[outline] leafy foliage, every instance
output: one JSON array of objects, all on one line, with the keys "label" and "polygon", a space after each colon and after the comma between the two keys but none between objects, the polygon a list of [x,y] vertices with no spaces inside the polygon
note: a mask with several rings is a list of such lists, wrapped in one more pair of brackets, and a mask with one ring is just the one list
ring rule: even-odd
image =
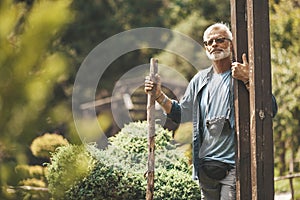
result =
[{"label": "leafy foliage", "polygon": [[39,187],[45,188],[46,186],[45,182],[39,179],[33,178],[28,178],[30,179],[25,179],[20,181],[19,184],[20,185],[28,186]]},{"label": "leafy foliage", "polygon": [[[114,137],[110,138],[110,144],[106,150],[100,150],[93,145],[87,145],[87,150],[80,147],[84,154],[93,159],[94,166],[84,178],[76,178],[73,184],[61,185],[64,181],[62,178],[66,178],[66,174],[70,175],[70,170],[62,166],[58,168],[53,166],[61,165],[61,162],[72,163],[70,160],[74,155],[73,150],[69,149],[66,152],[66,147],[61,147],[59,151],[53,156],[52,162],[49,166],[49,175],[47,177],[52,186],[51,191],[55,197],[63,198],[65,195],[70,199],[144,199],[146,190],[146,180],[144,176],[147,164],[147,122],[135,122],[127,125]],[[155,162],[156,166],[155,173],[155,190],[154,195],[156,199],[196,199],[200,198],[200,191],[198,185],[191,178],[191,169],[187,162],[187,158],[184,157],[182,152],[178,151],[175,144],[172,144],[171,132],[164,129],[160,126],[156,126],[156,141]],[[63,188],[66,192],[65,194],[61,193],[54,188],[55,184],[57,188]],[[78,149],[75,145],[70,147]],[[71,168],[74,172],[75,165]]]},{"label": "leafy foliage", "polygon": [[300,40],[299,29],[295,28],[300,26],[300,15],[299,10],[300,4],[299,0],[281,0],[277,3],[273,0],[271,6],[271,30],[272,46],[277,49],[284,49],[288,52],[292,54],[300,52],[300,48],[298,44],[299,44]]},{"label": "leafy foliage", "polygon": [[48,172],[47,171],[46,177],[48,181],[48,188],[55,198],[63,196],[65,191],[66,191],[71,187],[78,181],[87,176],[94,167],[95,161],[89,154],[86,150],[84,146],[68,145],[67,146],[59,147],[51,159],[51,164],[49,164],[47,168]]},{"label": "leafy foliage", "polygon": [[[72,21],[72,13],[69,7],[71,0],[57,1],[44,0],[34,1],[0,0],[0,47],[1,51],[0,56],[0,110],[1,114],[0,123],[0,141],[5,145],[4,154],[2,157],[2,147],[0,155],[1,159],[0,170],[0,186],[17,185],[20,179],[13,169],[19,164],[25,164],[37,159],[31,155],[28,147],[33,139],[40,133],[47,131],[61,128],[61,124],[68,123],[70,113],[70,109],[64,109],[68,112],[61,112],[60,115],[64,115],[64,119],[57,123],[57,117],[52,115],[52,111],[58,106],[66,108],[65,90],[63,86],[69,75],[68,59],[64,53],[60,51],[56,51],[57,39],[62,32],[65,26]],[[2,188],[0,194],[0,199],[10,199],[11,192],[2,197]]]},{"label": "leafy foliage", "polygon": [[[45,199],[49,199],[49,192],[46,191],[47,183],[46,176],[47,170],[45,166],[37,165],[28,165],[22,164],[24,165],[18,165],[15,167],[15,171],[18,176],[17,180],[20,187],[15,187],[14,195],[11,199],[33,199],[31,200],[38,199],[40,200]],[[42,136],[38,137],[32,142],[31,149],[34,155],[38,157],[44,157],[50,159],[50,154],[54,152],[57,147],[66,145],[68,144],[67,140],[60,135],[56,134],[51,134],[47,133]],[[24,188],[37,187],[40,189],[38,190],[26,190],[22,191],[21,186],[24,186]]]},{"label": "leafy foliage", "polygon": [[[76,11],[75,21],[68,29],[63,36],[61,41],[65,49],[70,49],[67,53],[72,57],[75,62],[75,66],[80,66],[84,58],[91,50],[106,39],[114,35],[127,30],[144,27],[160,27],[178,30],[194,38],[202,40],[200,37],[203,30],[210,22],[221,21],[230,22],[230,1],[203,1],[189,0],[185,1],[173,0],[151,1],[143,0],[138,1],[132,0],[123,1],[117,0],[109,0],[95,1],[87,3],[83,0],[77,0],[73,2],[72,7]],[[106,90],[110,95],[114,84],[122,75],[133,67],[149,62],[149,58],[158,53],[158,50],[148,49],[143,49],[128,53],[115,60],[106,70],[101,79],[101,87],[98,92]],[[172,57],[169,53],[166,64],[182,71],[190,78],[191,74],[195,74],[195,70],[189,65],[179,56]],[[183,43],[175,45],[182,47]],[[180,65],[184,62],[184,66]],[[177,27],[181,26],[180,30]]]},{"label": "leafy foliage", "polygon": [[53,153],[57,147],[63,146],[68,144],[68,142],[62,135],[56,134],[45,133],[45,134],[36,138],[35,138],[30,147],[31,150],[34,156],[39,157],[48,158],[50,157],[50,153]]},{"label": "leafy foliage", "polygon": [[19,174],[19,177],[22,179],[33,178],[43,180],[45,175],[45,168],[39,165],[32,166],[26,165],[18,165],[15,169],[17,174]]},{"label": "leafy foliage", "polygon": [[93,170],[90,175],[85,178],[78,183],[74,185],[71,189],[66,192],[65,197],[71,200],[74,199],[87,199],[85,198],[94,199],[106,199],[110,200],[119,199],[140,199],[144,197],[145,193],[142,180],[144,179],[140,175],[132,173],[127,173],[123,171],[116,171],[113,167],[105,165],[101,162],[97,162]]},{"label": "leafy foliage", "polygon": [[[298,152],[299,152],[300,134],[300,106],[298,100],[300,97],[300,77],[298,72],[300,68],[299,55],[300,51],[299,47],[300,37],[299,27],[300,21],[300,6],[299,1],[287,1],[273,1],[272,5],[270,18],[271,26],[272,61],[273,69],[273,90],[276,97],[279,109],[276,117],[274,121],[275,158],[275,163],[279,170],[279,175],[282,175],[288,171],[286,167],[288,163],[296,161],[299,164],[300,158]],[[300,170],[300,165],[296,164],[293,170],[298,171]]]}]

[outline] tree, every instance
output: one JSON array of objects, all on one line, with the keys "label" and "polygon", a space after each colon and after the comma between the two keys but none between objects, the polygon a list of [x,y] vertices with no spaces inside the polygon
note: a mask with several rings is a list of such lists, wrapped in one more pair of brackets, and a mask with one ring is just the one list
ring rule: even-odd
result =
[{"label": "tree", "polygon": [[1,114],[0,123],[0,144],[11,150],[11,155],[9,160],[1,159],[0,176],[1,185],[14,184],[14,167],[18,162],[20,164],[29,162],[26,154],[29,150],[29,145],[36,136],[47,131],[57,131],[63,123],[68,123],[71,118],[70,110],[66,105],[66,96],[70,95],[66,87],[65,82],[68,78],[68,60],[66,56],[63,52],[57,50],[59,36],[66,25],[72,22],[73,16],[70,7],[71,0],[57,1],[44,0],[36,1],[24,1],[2,0],[0,3],[0,47],[1,51],[0,58],[0,110]]},{"label": "tree", "polygon": [[273,90],[276,97],[279,109],[276,117],[274,121],[275,160],[276,167],[279,167],[279,175],[283,175],[287,171],[286,166],[287,162],[293,162],[299,149],[300,135],[300,106],[298,101],[300,97],[300,76],[298,72],[300,67],[299,56],[300,50],[299,46],[300,38],[299,26],[300,22],[300,4],[299,0],[289,1],[282,0],[284,1],[271,1],[271,16],[270,20],[271,26],[272,62],[273,68]]},{"label": "tree", "polygon": [[[65,33],[62,39],[62,44],[68,51],[71,58],[75,61],[74,66],[79,67],[81,63],[91,50],[106,39],[114,35],[127,30],[143,27],[159,27],[173,29],[180,31],[201,40],[201,31],[199,31],[199,24],[203,25],[206,22],[224,21],[229,22],[230,18],[230,5],[229,1],[200,1],[190,0],[184,1],[172,0],[152,1],[142,0],[138,1],[132,0],[123,1],[117,0],[106,0],[87,2],[83,0],[78,0],[73,2],[72,7],[75,11],[75,20]],[[110,95],[115,82],[126,72],[135,66],[142,64],[149,63],[149,58],[156,54],[162,52],[151,49],[144,49],[128,53],[115,60],[107,69],[101,79],[101,88],[99,88],[99,96],[103,96],[100,91],[107,90],[106,95]],[[190,78],[191,74],[185,70]],[[181,28],[177,29],[179,24],[181,24]],[[173,67],[180,67],[176,65]],[[180,62],[175,64],[181,64]]]}]

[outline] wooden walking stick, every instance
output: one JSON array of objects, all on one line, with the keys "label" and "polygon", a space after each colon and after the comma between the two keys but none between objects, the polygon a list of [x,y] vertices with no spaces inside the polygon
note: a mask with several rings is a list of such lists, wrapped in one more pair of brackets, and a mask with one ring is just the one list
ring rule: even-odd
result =
[{"label": "wooden walking stick", "polygon": [[146,200],[153,200],[154,186],[154,167],[155,159],[154,155],[155,147],[155,101],[156,85],[156,80],[155,75],[157,72],[158,64],[158,60],[153,58],[151,58],[150,63],[150,80],[154,81],[155,82],[155,86],[152,90],[151,93],[148,93],[147,104],[147,112],[148,132],[148,162],[147,181],[147,185]]}]

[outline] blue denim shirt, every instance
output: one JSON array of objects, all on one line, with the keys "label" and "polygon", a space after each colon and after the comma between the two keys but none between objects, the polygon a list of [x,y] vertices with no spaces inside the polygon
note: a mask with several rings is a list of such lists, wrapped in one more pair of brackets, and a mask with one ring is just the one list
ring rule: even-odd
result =
[{"label": "blue denim shirt", "polygon": [[[203,129],[202,125],[203,123],[201,119],[201,114],[199,106],[199,102],[203,88],[207,85],[213,69],[212,66],[208,68],[200,71],[193,77],[188,86],[183,97],[179,104],[176,100],[172,100],[172,105],[171,112],[167,116],[175,122],[177,123],[181,123],[185,122],[192,121],[193,127],[193,134],[192,139],[193,151],[192,149],[193,157],[193,179],[196,180],[198,179],[198,172],[200,163],[199,152],[201,145],[201,136],[203,133]],[[277,106],[275,98],[272,95],[273,111],[273,117],[277,112]]]}]

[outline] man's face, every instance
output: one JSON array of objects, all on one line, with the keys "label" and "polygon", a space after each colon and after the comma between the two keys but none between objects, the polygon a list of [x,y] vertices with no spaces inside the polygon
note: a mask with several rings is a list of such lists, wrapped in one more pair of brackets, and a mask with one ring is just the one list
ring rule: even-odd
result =
[{"label": "man's face", "polygon": [[219,30],[212,30],[207,36],[207,37],[204,42],[206,53],[209,59],[215,61],[223,59],[229,57],[231,54],[231,42],[228,38],[226,31],[218,29]]}]

